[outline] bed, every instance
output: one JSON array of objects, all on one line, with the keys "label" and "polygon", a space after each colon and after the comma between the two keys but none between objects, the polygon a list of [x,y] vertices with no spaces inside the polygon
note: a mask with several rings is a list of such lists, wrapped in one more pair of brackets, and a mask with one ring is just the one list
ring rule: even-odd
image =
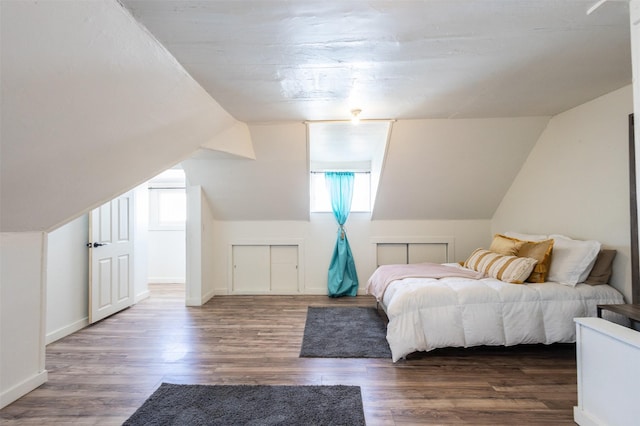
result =
[{"label": "bed", "polygon": [[367,292],[374,295],[388,317],[387,338],[395,362],[414,352],[446,347],[468,347],[486,345],[501,345],[569,343],[575,342],[575,329],[574,318],[596,316],[596,305],[624,303],[623,295],[607,283],[611,274],[611,265],[616,251],[602,249],[599,242],[574,240],[560,235],[547,236],[507,233],[495,235],[490,249],[476,249],[464,263],[397,265],[382,265],[372,275],[367,284]]}]

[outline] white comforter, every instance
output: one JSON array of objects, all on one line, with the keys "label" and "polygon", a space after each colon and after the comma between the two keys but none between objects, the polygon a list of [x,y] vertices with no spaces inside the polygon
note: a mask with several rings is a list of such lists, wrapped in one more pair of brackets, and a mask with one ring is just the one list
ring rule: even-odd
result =
[{"label": "white comforter", "polygon": [[573,287],[551,282],[539,284],[511,284],[491,278],[477,280],[457,277],[437,278],[406,278],[392,282],[385,291],[382,303],[389,319],[387,337],[394,362],[413,352],[431,350],[442,347],[467,347],[483,345],[509,345],[537,343],[575,342],[575,326],[573,318],[580,317],[596,316],[596,304],[624,303],[622,295],[612,287],[607,285],[592,286],[581,283]]}]

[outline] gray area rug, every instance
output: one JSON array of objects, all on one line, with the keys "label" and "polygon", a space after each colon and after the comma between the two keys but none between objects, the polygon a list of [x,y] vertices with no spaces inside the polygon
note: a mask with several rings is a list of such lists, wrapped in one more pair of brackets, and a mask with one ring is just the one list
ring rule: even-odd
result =
[{"label": "gray area rug", "polygon": [[357,426],[365,424],[360,386],[297,386],[237,385],[183,385],[163,383],[124,424],[125,426],[142,425],[261,425],[332,425]]},{"label": "gray area rug", "polygon": [[391,353],[386,338],[386,325],[375,308],[359,307],[308,307],[307,316],[300,356],[301,357],[338,358],[391,358]]}]

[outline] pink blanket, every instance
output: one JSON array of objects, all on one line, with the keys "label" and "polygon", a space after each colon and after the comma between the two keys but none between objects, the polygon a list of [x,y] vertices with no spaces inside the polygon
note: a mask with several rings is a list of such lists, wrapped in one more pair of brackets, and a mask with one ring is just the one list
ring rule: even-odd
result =
[{"label": "pink blanket", "polygon": [[388,285],[393,281],[408,278],[431,278],[438,279],[446,277],[460,277],[465,278],[480,279],[485,277],[484,273],[459,268],[451,266],[433,263],[422,263],[418,264],[410,264],[382,265],[377,268],[368,281],[366,289],[367,293],[375,296],[378,301],[381,301]]}]

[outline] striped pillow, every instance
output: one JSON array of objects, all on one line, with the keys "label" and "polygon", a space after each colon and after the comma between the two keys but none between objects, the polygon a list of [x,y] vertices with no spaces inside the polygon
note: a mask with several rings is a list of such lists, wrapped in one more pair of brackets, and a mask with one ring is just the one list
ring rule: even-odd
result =
[{"label": "striped pillow", "polygon": [[538,260],[532,258],[501,255],[485,249],[477,248],[464,263],[465,267],[476,271],[483,272],[489,276],[507,282],[517,284],[522,284],[531,273]]}]

